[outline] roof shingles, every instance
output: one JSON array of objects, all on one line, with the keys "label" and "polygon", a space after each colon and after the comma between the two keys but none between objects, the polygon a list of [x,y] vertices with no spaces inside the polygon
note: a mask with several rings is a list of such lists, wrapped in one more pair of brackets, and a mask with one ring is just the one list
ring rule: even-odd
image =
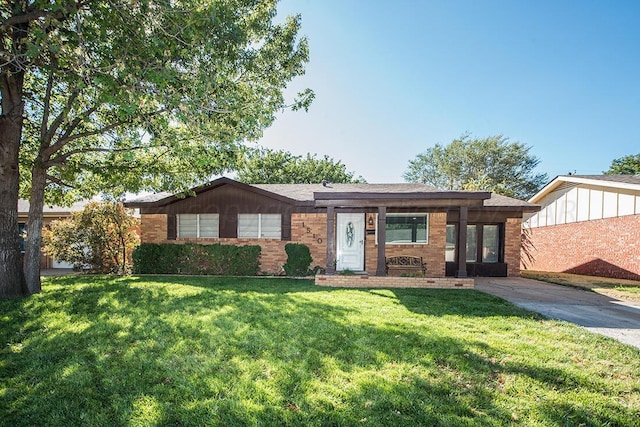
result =
[{"label": "roof shingles", "polygon": [[[442,193],[451,195],[452,191],[444,191],[425,184],[409,183],[379,184],[366,184],[330,183],[326,185],[320,184],[252,184],[248,186],[299,202],[314,202],[314,193],[343,193],[390,194]],[[530,208],[536,207],[528,202],[492,193],[490,198],[484,201],[484,206],[491,207]],[[161,202],[165,199],[171,199],[175,196],[165,192],[140,197],[129,201],[130,205],[151,204]],[[230,183],[236,183],[235,181],[223,178],[201,187],[204,191],[215,186],[217,182]],[[464,193],[474,193],[465,190]]]}]

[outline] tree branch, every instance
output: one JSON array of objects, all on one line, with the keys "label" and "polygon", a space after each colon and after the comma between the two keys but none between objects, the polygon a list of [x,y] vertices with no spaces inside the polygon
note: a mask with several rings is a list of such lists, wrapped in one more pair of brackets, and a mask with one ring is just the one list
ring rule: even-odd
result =
[{"label": "tree branch", "polygon": [[50,109],[51,94],[54,80],[53,77],[54,73],[52,70],[48,78],[46,87],[45,92],[43,110],[43,115],[41,123],[40,134],[40,145],[42,150],[49,145],[50,138],[46,139],[47,133],[47,124],[49,119]]},{"label": "tree branch", "polygon": [[[50,142],[60,126],[69,113],[75,101],[78,97],[80,93],[79,89],[74,89],[71,93],[69,97],[65,106],[52,123],[45,136],[47,144],[47,149],[43,150],[43,158],[47,159],[58,150],[63,147],[56,147],[57,143],[50,147]],[[43,125],[46,126],[46,123],[43,119]]]},{"label": "tree branch", "polygon": [[143,149],[148,148],[147,146],[135,146],[131,147],[118,149],[114,148],[99,148],[99,147],[79,149],[73,150],[60,154],[46,163],[46,167],[49,167],[57,165],[62,165],[67,159],[73,155],[79,154],[98,153],[102,152],[107,153],[118,153],[131,151]]},{"label": "tree branch", "polygon": [[9,17],[5,21],[0,24],[0,30],[5,31],[9,28],[12,27],[23,24],[28,24],[41,18],[44,18],[50,16],[57,20],[62,20],[73,11],[79,9],[84,6],[85,2],[81,1],[78,1],[62,9],[55,12],[41,9],[29,10],[22,14]]},{"label": "tree branch", "polygon": [[66,183],[60,179],[51,175],[47,174],[46,175],[46,180],[48,181],[47,185],[51,183],[57,184],[61,186],[73,189],[75,187],[71,185]]}]

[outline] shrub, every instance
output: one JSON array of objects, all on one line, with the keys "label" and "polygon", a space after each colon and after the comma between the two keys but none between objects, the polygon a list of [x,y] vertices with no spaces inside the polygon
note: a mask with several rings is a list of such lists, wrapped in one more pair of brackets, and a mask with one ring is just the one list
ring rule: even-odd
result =
[{"label": "shrub", "polygon": [[71,218],[52,222],[48,229],[43,230],[43,252],[59,260],[71,263],[78,269],[88,268],[95,272],[106,273],[126,273],[130,271],[132,250],[139,242],[139,237],[136,230],[139,225],[139,220],[131,216],[131,212],[123,207],[121,203],[101,202],[89,202],[81,212],[75,212]]},{"label": "shrub", "polygon": [[178,260],[183,259],[184,245],[170,244],[163,244],[143,243],[134,249],[132,256],[133,260],[133,272],[139,274],[167,274],[178,273],[179,264]]},{"label": "shrub", "polygon": [[305,276],[309,274],[309,269],[312,262],[312,259],[309,248],[303,244],[289,243],[285,245],[285,250],[287,254],[287,261],[283,267],[287,276]]},{"label": "shrub", "polygon": [[207,275],[251,276],[258,275],[261,246],[242,246],[215,244],[210,245],[192,244],[156,244],[146,243],[138,246],[133,254],[134,272],[140,274],[172,274]]}]

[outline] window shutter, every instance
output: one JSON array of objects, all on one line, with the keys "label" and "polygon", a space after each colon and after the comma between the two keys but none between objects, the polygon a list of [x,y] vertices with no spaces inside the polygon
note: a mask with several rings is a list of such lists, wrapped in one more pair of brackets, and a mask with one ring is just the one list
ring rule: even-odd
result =
[{"label": "window shutter", "polygon": [[177,232],[177,226],[176,215],[167,215],[167,240],[176,240]]}]

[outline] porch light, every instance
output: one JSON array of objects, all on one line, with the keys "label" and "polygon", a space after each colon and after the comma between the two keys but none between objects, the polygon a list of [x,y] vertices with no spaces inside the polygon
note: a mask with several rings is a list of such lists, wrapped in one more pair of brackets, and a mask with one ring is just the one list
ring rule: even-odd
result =
[{"label": "porch light", "polygon": [[373,226],[374,224],[374,216],[373,214],[369,214],[368,217],[368,224],[369,226]]}]

